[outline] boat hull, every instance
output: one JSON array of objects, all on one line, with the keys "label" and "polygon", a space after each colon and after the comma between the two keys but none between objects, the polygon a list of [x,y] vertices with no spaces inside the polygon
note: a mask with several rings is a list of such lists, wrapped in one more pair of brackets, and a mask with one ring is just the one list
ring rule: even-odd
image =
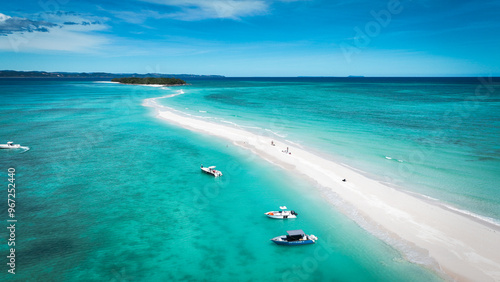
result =
[{"label": "boat hull", "polygon": [[272,213],[266,213],[265,215],[269,217],[269,218],[278,219],[286,219],[297,218],[296,215],[283,215]]},{"label": "boat hull", "polygon": [[271,211],[264,214],[270,218],[277,219],[284,219],[293,218],[297,218],[297,213],[294,211],[288,211],[284,210],[286,211]]},{"label": "boat hull", "polygon": [[205,168],[203,167],[202,166],[201,171],[205,173],[213,176],[216,177],[222,176],[222,173],[220,171],[216,170],[210,170],[209,168]]},{"label": "boat hull", "polygon": [[309,238],[306,240],[287,241],[283,239],[286,239],[286,236],[279,236],[272,239],[270,240],[272,241],[278,245],[287,245],[292,246],[301,245],[314,244],[315,242],[315,240]]},{"label": "boat hull", "polygon": [[9,145],[1,144],[0,147],[0,149],[16,149],[22,147],[19,145]]}]

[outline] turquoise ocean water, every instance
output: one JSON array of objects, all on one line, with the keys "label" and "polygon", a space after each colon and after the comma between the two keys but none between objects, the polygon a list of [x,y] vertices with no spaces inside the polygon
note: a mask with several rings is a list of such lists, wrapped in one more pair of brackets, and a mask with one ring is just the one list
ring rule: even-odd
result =
[{"label": "turquoise ocean water", "polygon": [[[362,171],[368,175],[440,201],[456,208],[496,222],[500,220],[500,192],[496,189],[499,177],[500,99],[495,87],[475,79],[318,79],[306,78],[284,79],[234,79],[189,81],[192,85],[179,88],[160,88],[120,85],[90,81],[0,80],[1,111],[0,120],[0,144],[10,140],[29,146],[30,150],[0,151],[0,169],[4,170],[2,197],[7,200],[7,169],[16,168],[16,275],[7,274],[7,231],[2,227],[0,250],[5,262],[0,279],[11,281],[379,281],[431,281],[440,279],[433,272],[408,260],[425,263],[426,259],[410,252],[401,254],[385,242],[366,231],[336,209],[322,191],[306,180],[293,175],[223,140],[181,129],[155,118],[152,110],[141,105],[145,98],[179,94],[159,101],[187,114],[268,135],[274,139],[287,140]],[[276,246],[269,239],[292,229],[302,229],[319,237],[318,244],[293,248]],[[267,219],[263,213],[275,209],[284,204],[300,213],[298,219],[283,221]],[[217,166],[225,174],[216,180],[199,172],[200,163]],[[7,226],[7,207],[0,205],[3,223]]]}]

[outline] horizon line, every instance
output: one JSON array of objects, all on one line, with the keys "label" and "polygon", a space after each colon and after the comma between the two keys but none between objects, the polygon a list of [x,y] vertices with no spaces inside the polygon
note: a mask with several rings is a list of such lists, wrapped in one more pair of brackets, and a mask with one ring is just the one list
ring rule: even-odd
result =
[{"label": "horizon line", "polygon": [[[382,76],[353,75],[338,76],[320,75],[307,75],[285,76],[261,76],[257,75],[253,76],[231,76],[219,74],[205,74],[183,73],[150,73],[128,72],[116,72],[94,71],[89,72],[81,71],[54,71],[32,70],[27,71],[25,70],[13,70],[3,69],[5,70],[0,70],[0,72],[6,72],[10,71],[15,72],[29,72],[52,73],[69,73],[96,74],[100,73],[105,74],[117,74],[122,75],[131,74],[148,75],[146,74],[165,75],[182,75],[205,76],[216,76],[228,78],[475,78],[486,77],[495,78],[500,77],[500,75],[496,76],[490,75],[464,75],[458,76],[454,75],[432,76],[423,75],[413,76],[390,75]],[[9,78],[7,77],[0,77],[1,78]]]}]

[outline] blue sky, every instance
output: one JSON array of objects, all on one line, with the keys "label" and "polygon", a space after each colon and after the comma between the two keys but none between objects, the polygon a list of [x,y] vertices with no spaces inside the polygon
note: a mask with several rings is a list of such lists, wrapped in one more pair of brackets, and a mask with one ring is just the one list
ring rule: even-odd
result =
[{"label": "blue sky", "polygon": [[98,71],[111,72],[219,74],[229,76],[341,76],[354,75],[377,76],[500,76],[500,1],[456,1],[340,0],[336,1],[316,0],[151,0],[118,1],[102,0],[79,1],[73,0],[34,0],[5,1],[0,8],[0,69],[91,72]]}]

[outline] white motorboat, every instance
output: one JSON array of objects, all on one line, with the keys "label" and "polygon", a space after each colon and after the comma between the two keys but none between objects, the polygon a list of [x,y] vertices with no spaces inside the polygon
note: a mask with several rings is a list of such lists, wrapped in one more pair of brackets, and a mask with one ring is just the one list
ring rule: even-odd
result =
[{"label": "white motorboat", "polygon": [[8,144],[0,144],[0,149],[16,149],[21,147],[21,145],[19,144],[12,144],[14,143],[10,141],[8,142],[6,143]]},{"label": "white motorboat", "polygon": [[281,211],[271,211],[264,214],[271,218],[279,219],[296,218],[298,214],[294,211],[288,211],[286,206],[280,206]]},{"label": "white motorboat", "polygon": [[206,173],[209,174],[214,175],[212,176],[217,177],[222,176],[222,175],[221,171],[214,169],[217,167],[215,166],[203,167],[203,165],[201,165],[201,170]]}]

